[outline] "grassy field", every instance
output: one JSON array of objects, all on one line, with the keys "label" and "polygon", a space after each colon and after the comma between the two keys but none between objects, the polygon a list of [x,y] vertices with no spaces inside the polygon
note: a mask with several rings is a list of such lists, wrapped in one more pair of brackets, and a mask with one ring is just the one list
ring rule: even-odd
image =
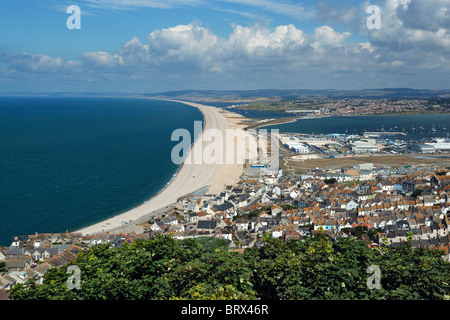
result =
[{"label": "grassy field", "polygon": [[418,166],[427,166],[440,167],[445,169],[450,167],[450,154],[431,155],[410,154],[412,155],[390,155],[358,156],[337,158],[317,159],[298,161],[291,159],[292,155],[287,156],[282,160],[280,162],[280,167],[285,171],[303,172],[310,169],[321,168],[319,169],[347,168],[351,168],[353,165],[365,163],[372,163],[377,167],[384,165],[392,167],[396,167],[413,165]]}]

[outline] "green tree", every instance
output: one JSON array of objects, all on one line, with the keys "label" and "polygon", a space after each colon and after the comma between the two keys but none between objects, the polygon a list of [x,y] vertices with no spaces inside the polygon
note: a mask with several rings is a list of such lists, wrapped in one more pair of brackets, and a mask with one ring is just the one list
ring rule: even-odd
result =
[{"label": "green tree", "polygon": [[411,195],[412,197],[417,198],[417,197],[422,195],[423,191],[424,190],[418,189],[414,191]]},{"label": "green tree", "polygon": [[195,240],[201,245],[203,250],[209,252],[213,252],[217,250],[223,251],[227,251],[228,249],[228,243],[225,239],[210,237],[205,237],[200,237]]},{"label": "green tree", "polygon": [[331,179],[325,179],[324,182],[325,183],[328,185],[333,185],[338,181],[334,178],[329,178]]},{"label": "green tree", "polygon": [[5,262],[0,262],[0,274],[7,271]]},{"label": "green tree", "polygon": [[[302,240],[283,241],[264,236],[264,246],[246,249],[243,253],[225,250],[218,239],[206,238],[178,240],[165,236],[159,236],[146,240],[139,240],[120,248],[113,248],[107,245],[100,245],[80,254],[72,263],[81,269],[81,288],[70,290],[67,285],[68,276],[67,265],[61,268],[52,268],[44,276],[42,285],[33,280],[14,286],[10,291],[10,297],[17,300],[64,299],[98,300],[185,299],[316,299],[447,299],[450,295],[450,264],[441,258],[442,252],[438,250],[414,249],[409,246],[394,248],[386,246],[381,251],[368,245],[365,241],[344,237],[332,242],[324,232],[320,232],[313,237]],[[380,267],[380,289],[370,289],[367,284],[369,275],[367,271],[369,266]]]}]

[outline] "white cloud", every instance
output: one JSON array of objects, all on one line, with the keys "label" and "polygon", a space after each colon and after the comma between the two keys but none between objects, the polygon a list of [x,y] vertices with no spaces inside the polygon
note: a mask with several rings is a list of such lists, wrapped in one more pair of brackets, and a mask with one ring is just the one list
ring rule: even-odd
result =
[{"label": "white cloud", "polygon": [[233,54],[244,54],[250,57],[267,55],[272,56],[275,54],[282,55],[291,49],[302,46],[306,39],[303,32],[292,25],[287,25],[277,26],[273,31],[269,28],[258,25],[251,27],[243,27],[239,25],[234,26],[233,31],[229,38],[224,44],[227,50],[231,50]]},{"label": "white cloud", "polygon": [[402,22],[402,24],[405,28],[436,32],[442,29],[450,29],[450,0],[408,0],[397,5],[396,13],[398,17]]},{"label": "white cloud", "polygon": [[133,37],[133,38],[124,44],[122,48],[119,49],[118,54],[121,58],[122,63],[128,66],[136,66],[148,63],[150,62],[150,58],[149,45],[143,44],[137,37]]},{"label": "white cloud", "polygon": [[[344,5],[332,7],[322,2],[318,7],[318,12],[317,16],[320,21],[335,24],[339,24],[367,37],[369,45],[365,45],[373,54],[381,67],[388,66],[401,67],[405,72],[409,68],[410,70],[431,69],[436,66],[436,62],[450,58],[450,0],[381,0],[375,3],[381,8],[381,29],[368,30],[366,26],[366,19],[370,16],[365,11],[371,3],[367,0],[354,7],[349,7]],[[445,70],[450,71],[450,66],[441,63],[441,71]]]},{"label": "white cloud", "polygon": [[[422,71],[428,73],[416,81],[427,81],[432,74],[446,71],[450,45],[448,37],[448,30],[442,27],[435,31],[407,28],[401,28],[401,20],[394,11],[383,14],[383,19],[389,19],[380,31],[368,32],[368,39],[358,43],[351,39],[351,33],[338,31],[330,25],[322,25],[308,33],[292,24],[277,26],[273,28],[258,24],[251,26],[233,25],[228,37],[220,37],[197,22],[151,31],[143,41],[134,36],[114,52],[99,51],[83,53],[78,59],[65,62],[60,58],[28,53],[12,54],[0,53],[0,60],[5,66],[3,75],[20,78],[28,74],[43,75],[76,83],[102,83],[104,88],[115,86],[118,90],[138,91],[141,87],[148,91],[194,88],[238,89],[253,88],[346,88],[350,87],[369,88],[383,86],[384,80],[388,83],[396,83],[401,87],[401,81],[411,81],[410,73]],[[388,4],[397,9],[400,1],[386,0],[385,11]],[[426,48],[437,48],[434,53]]]},{"label": "white cloud", "polygon": [[317,4],[316,19],[321,23],[333,25],[341,25],[352,30],[353,31],[358,33],[367,31],[366,24],[367,15],[366,10],[371,4],[369,0],[365,0],[354,6],[347,2],[343,2],[338,0],[333,1],[329,0],[322,0]]},{"label": "white cloud", "polygon": [[[196,22],[186,25],[178,25],[170,28],[155,30],[148,34],[146,44],[134,37],[125,43],[115,52],[96,51],[83,53],[78,60],[71,60],[64,63],[60,58],[41,57],[33,68],[28,67],[29,72],[44,74],[50,70],[52,65],[60,68],[61,77],[68,78],[72,72],[73,77],[91,84],[96,78],[100,81],[122,82],[135,81],[151,82],[158,78],[160,82],[187,86],[195,84],[207,85],[252,86],[284,86],[299,87],[301,83],[310,81],[310,75],[351,69],[350,60],[354,64],[360,64],[358,54],[365,58],[372,53],[364,47],[347,42],[348,33],[341,33],[328,26],[319,27],[313,33],[309,34],[291,24],[278,26],[273,29],[258,24],[248,27],[234,25],[231,33],[225,38],[220,37]],[[21,64],[11,56],[8,61],[10,69],[20,70]]]},{"label": "white cloud", "polygon": [[316,27],[313,37],[312,46],[316,52],[320,54],[324,54],[327,49],[332,48],[336,48],[348,46],[346,39],[352,34],[348,32],[339,33],[329,26],[322,26],[317,28]]},{"label": "white cloud", "polygon": [[227,2],[242,5],[250,6],[259,8],[269,12],[280,14],[287,16],[292,17],[300,21],[312,19],[315,15],[316,10],[312,7],[301,5],[301,3],[297,1],[287,1],[259,0],[222,0],[222,2]]},{"label": "white cloud", "polygon": [[207,7],[213,10],[226,11],[245,15],[256,19],[258,16],[248,12],[239,10],[231,10],[228,8],[230,3],[235,5],[246,6],[263,10],[269,12],[289,16],[301,21],[310,19],[315,16],[315,9],[311,6],[306,6],[297,1],[287,0],[222,0],[212,1],[204,0],[82,0],[82,3],[97,9],[105,9],[117,11],[139,8],[152,8],[169,9],[187,7]]},{"label": "white cloud", "polygon": [[8,62],[11,69],[15,69],[18,71],[29,72],[40,71],[51,72],[55,72],[59,70],[63,65],[63,60],[60,58],[53,58],[49,56],[41,54],[19,53],[14,53],[9,56]]},{"label": "white cloud", "polygon": [[111,10],[127,10],[131,8],[140,8],[144,7],[151,8],[157,8],[168,9],[186,6],[196,6],[200,5],[205,4],[206,1],[202,0],[81,0],[91,6],[97,8],[103,8]]},{"label": "white cloud", "polygon": [[218,37],[208,30],[196,23],[186,25],[180,25],[170,28],[157,30],[150,33],[147,38],[150,45],[151,51],[161,56],[165,55],[170,56],[182,55],[188,57],[200,55],[208,51],[217,43]]},{"label": "white cloud", "polygon": [[99,51],[97,52],[87,52],[82,55],[81,59],[85,62],[87,66],[101,67],[112,68],[124,65],[123,59],[120,55],[116,54],[111,54],[107,52]]},{"label": "white cloud", "polygon": [[163,72],[167,72],[171,74],[178,74],[184,72],[186,73],[212,70],[215,66],[215,53],[218,46],[219,38],[211,31],[199,25],[200,24],[196,22],[188,25],[179,25],[170,28],[157,30],[150,33],[147,37],[148,45],[151,58],[151,66]]}]

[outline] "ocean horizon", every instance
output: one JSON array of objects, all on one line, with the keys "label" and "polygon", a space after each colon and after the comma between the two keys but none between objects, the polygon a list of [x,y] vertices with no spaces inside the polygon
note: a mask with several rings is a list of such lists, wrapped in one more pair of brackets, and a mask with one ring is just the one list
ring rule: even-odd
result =
[{"label": "ocean horizon", "polygon": [[2,153],[0,164],[3,179],[0,195],[0,245],[9,246],[13,236],[38,233],[74,231],[127,211],[147,201],[163,189],[176,176],[179,166],[171,161],[171,150],[179,142],[171,141],[171,134],[175,129],[184,128],[193,134],[194,121],[203,121],[203,116],[199,110],[181,103],[158,100],[133,98],[15,97],[0,97],[0,149]]}]

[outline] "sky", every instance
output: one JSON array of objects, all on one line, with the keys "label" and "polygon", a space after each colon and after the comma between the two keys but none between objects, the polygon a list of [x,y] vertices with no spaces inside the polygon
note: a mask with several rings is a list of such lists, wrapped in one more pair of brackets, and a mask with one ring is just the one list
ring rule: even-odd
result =
[{"label": "sky", "polygon": [[[184,90],[320,89],[364,89],[387,88],[450,89],[450,0],[217,0],[86,0],[74,1],[52,0],[9,0],[0,2],[0,93],[27,92],[105,92],[150,93]],[[78,16],[75,11],[66,11],[74,5],[81,10]]]}]

